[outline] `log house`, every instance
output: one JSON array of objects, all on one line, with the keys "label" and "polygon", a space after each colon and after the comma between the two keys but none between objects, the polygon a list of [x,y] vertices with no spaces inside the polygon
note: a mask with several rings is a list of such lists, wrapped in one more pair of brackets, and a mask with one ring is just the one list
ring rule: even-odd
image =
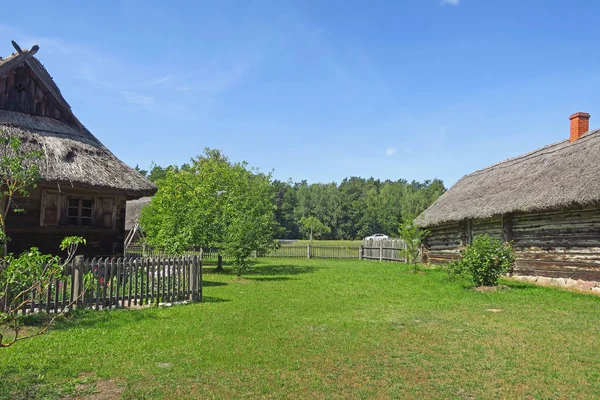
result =
[{"label": "log house", "polygon": [[570,138],[541,148],[530,153],[504,161],[475,172],[462,178],[417,218],[416,223],[432,232],[424,243],[424,258],[428,263],[441,264],[458,257],[460,249],[470,243],[474,235],[485,234],[513,243],[517,252],[515,274],[556,278],[569,278],[600,282],[600,130],[589,131],[589,113],[577,113],[570,116],[571,125]]},{"label": "log house", "polygon": [[[87,241],[87,245],[80,247],[80,253],[90,256],[105,256],[123,254],[126,201],[154,194],[157,188],[144,177],[121,161],[79,122],[46,69],[34,55],[40,47],[36,46],[24,51],[13,41],[16,52],[4,59],[0,58],[0,135],[20,138],[23,148],[30,150],[41,150],[45,157],[38,161],[42,179],[28,197],[14,197],[15,207],[23,209],[24,213],[9,213],[6,222],[10,252],[19,253],[33,246],[38,247],[43,253],[56,254],[61,240],[67,236],[83,236]],[[0,152],[8,151],[5,146]]]}]

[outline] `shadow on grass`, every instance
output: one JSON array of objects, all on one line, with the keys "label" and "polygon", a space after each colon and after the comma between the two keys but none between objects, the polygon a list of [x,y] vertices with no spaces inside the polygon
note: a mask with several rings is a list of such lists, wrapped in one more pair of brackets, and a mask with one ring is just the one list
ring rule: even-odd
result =
[{"label": "shadow on grass", "polygon": [[202,299],[201,303],[221,303],[230,302],[232,301],[228,299],[224,299],[216,297],[207,296],[203,296]]},{"label": "shadow on grass", "polygon": [[261,276],[266,275],[297,275],[302,274],[311,273],[315,272],[318,268],[312,266],[290,265],[261,265],[256,267],[253,267],[247,272],[244,275],[250,278],[257,275]]},{"label": "shadow on grass", "polygon": [[292,278],[283,276],[262,277],[260,277],[248,276],[246,279],[254,281],[272,282],[279,281],[287,281],[295,279],[296,278]]},{"label": "shadow on grass", "polygon": [[[252,278],[253,276],[274,275],[296,275],[308,273],[312,273],[319,269],[319,268],[313,266],[295,265],[268,265],[258,264],[258,265],[250,267],[249,270],[243,273],[241,277]],[[235,269],[225,263],[223,271],[217,271],[213,268],[207,268],[203,270],[203,273],[209,276],[213,274],[224,275],[237,275]]]},{"label": "shadow on grass", "polygon": [[202,286],[205,287],[216,287],[223,286],[227,285],[227,283],[221,282],[216,282],[203,280],[202,282]]},{"label": "shadow on grass", "polygon": [[56,322],[51,329],[54,330],[65,330],[73,328],[97,328],[106,327],[115,328],[131,324],[135,324],[142,321],[167,319],[169,317],[155,314],[151,311],[157,308],[133,309],[122,308],[114,310],[105,310],[97,311],[88,309],[84,310],[76,310],[64,319]]}]

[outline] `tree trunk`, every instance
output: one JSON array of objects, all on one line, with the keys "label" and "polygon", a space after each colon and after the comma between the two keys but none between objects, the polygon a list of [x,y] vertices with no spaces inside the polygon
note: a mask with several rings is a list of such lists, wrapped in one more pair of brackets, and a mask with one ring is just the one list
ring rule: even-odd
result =
[{"label": "tree trunk", "polygon": [[222,255],[220,254],[218,254],[217,266],[215,270],[215,272],[222,272],[223,270],[222,259]]}]

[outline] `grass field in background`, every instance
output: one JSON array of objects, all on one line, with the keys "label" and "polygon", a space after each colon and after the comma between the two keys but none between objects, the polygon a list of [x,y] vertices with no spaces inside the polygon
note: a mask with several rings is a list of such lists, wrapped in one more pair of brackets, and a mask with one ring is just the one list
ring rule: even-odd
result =
[{"label": "grass field in background", "polygon": [[[358,246],[363,242],[360,240],[313,240],[312,245],[329,246]],[[279,244],[281,245],[308,245],[310,242],[310,240],[296,240],[292,242],[285,242]]]},{"label": "grass field in background", "polygon": [[0,398],[53,398],[62,394],[72,396],[101,389],[126,399],[237,398],[309,399],[412,398],[593,398],[600,393],[600,297],[506,281],[507,289],[484,294],[449,280],[443,270],[429,269],[414,275],[402,264],[361,261],[260,259],[250,273],[239,280],[232,274],[205,273],[204,303],[131,311],[86,312],[70,322],[60,324],[50,334],[0,350]]}]

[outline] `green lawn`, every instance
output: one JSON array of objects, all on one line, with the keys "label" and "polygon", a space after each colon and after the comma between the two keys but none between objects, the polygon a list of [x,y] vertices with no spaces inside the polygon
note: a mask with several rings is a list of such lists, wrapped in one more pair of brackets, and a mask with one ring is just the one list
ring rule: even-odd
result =
[{"label": "green lawn", "polygon": [[448,280],[441,270],[426,270],[421,274],[413,274],[400,264],[363,261],[286,260],[262,259],[252,272],[240,280],[231,275],[205,274],[205,303],[167,308],[132,311],[89,312],[43,336],[0,351],[0,398],[49,398],[59,393],[75,394],[80,380],[116,390],[124,398],[188,399],[193,398],[353,399],[373,398],[594,398],[600,393],[600,298],[592,296],[510,282],[508,289],[483,294]]},{"label": "green lawn", "polygon": [[[313,240],[312,245],[321,246],[359,246],[363,242],[360,240]],[[310,243],[310,240],[297,240],[289,244],[294,245],[306,245]]]}]

